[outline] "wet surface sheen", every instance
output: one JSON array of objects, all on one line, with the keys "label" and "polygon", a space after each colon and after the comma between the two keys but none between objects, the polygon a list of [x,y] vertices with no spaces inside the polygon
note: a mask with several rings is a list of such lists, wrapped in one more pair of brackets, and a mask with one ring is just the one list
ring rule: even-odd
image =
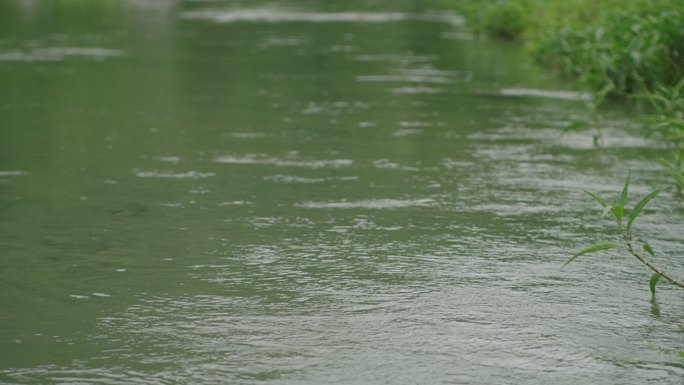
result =
[{"label": "wet surface sheen", "polygon": [[[667,182],[656,161],[664,152],[645,140],[623,111],[608,111],[602,149],[592,145],[592,132],[560,133],[574,119],[588,119],[583,94],[573,92],[525,62],[520,46],[478,39],[464,29],[462,18],[408,1],[372,2],[68,1],[0,1],[0,384],[218,384],[455,384],[511,383],[530,384],[681,384],[684,367],[677,353],[684,349],[682,292],[662,284],[656,305],[649,303],[648,272],[619,251],[590,256],[561,271],[565,258],[584,244],[611,238],[610,224],[581,192],[582,187],[608,195],[619,189],[629,168],[636,196]],[[658,261],[676,276],[684,276],[682,209],[668,196],[656,199],[635,227],[662,255]]]}]

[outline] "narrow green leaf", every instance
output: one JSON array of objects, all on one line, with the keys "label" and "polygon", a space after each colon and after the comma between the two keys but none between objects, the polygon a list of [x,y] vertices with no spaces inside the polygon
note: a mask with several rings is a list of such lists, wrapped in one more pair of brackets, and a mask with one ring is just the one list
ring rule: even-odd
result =
[{"label": "narrow green leaf", "polygon": [[671,118],[666,121],[666,122],[668,125],[678,129],[680,129],[684,128],[684,120],[673,118]]},{"label": "narrow green leaf", "polygon": [[625,182],[625,184],[622,191],[620,201],[620,206],[624,207],[626,205],[628,197],[628,190],[629,184],[631,177],[631,172],[628,172],[628,176]]},{"label": "narrow green leaf", "polygon": [[673,88],[673,92],[679,93],[683,88],[684,90],[684,77],[682,77]]},{"label": "narrow green leaf", "polygon": [[684,359],[684,352],[680,352],[679,354],[682,359]]},{"label": "narrow green leaf", "polygon": [[620,247],[620,245],[614,243],[608,242],[601,242],[586,247],[584,248],[567,260],[563,266],[563,268],[566,266],[578,257],[582,255],[599,251],[604,250]]},{"label": "narrow green leaf", "polygon": [[583,190],[586,194],[590,196],[595,201],[603,207],[606,208],[609,204],[608,202],[596,194],[587,190]]},{"label": "narrow green leaf", "polygon": [[662,95],[656,94],[650,93],[652,94],[648,94],[644,95],[653,105],[655,107],[658,109],[665,107],[670,103],[670,100]]},{"label": "narrow green leaf", "polygon": [[636,204],[633,210],[630,212],[628,221],[627,230],[628,234],[630,232],[632,225],[634,221],[646,205],[656,196],[661,192],[669,188],[671,186],[667,186],[660,189],[654,191],[649,194]]},{"label": "narrow green leaf", "polygon": [[649,283],[651,292],[654,297],[655,295],[656,285],[658,282],[661,276],[662,275],[658,273],[654,273],[651,278]]},{"label": "narrow green leaf", "polygon": [[655,257],[655,255],[654,251],[651,246],[647,243],[644,243],[643,245],[643,249],[649,253],[651,255]]},{"label": "narrow green leaf", "polygon": [[613,213],[618,223],[622,223],[622,221],[624,214],[624,207],[620,205],[614,205],[616,206],[612,206],[611,210]]}]

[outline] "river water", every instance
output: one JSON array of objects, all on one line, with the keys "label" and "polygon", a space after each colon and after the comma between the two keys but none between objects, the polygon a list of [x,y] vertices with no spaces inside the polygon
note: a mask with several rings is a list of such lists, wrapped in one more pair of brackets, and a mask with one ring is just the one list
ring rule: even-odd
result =
[{"label": "river water", "polygon": [[[683,384],[684,312],[682,291],[662,283],[656,303],[650,301],[647,270],[619,250],[587,256],[561,271],[567,257],[586,244],[615,238],[610,222],[580,189],[615,195],[630,169],[636,196],[669,182],[656,162],[665,150],[643,138],[628,109],[610,108],[602,121],[603,145],[593,145],[593,131],[561,133],[573,120],[590,118],[583,95],[528,63],[522,46],[477,38],[464,27],[462,18],[415,1],[77,1],[1,0],[0,5],[0,384],[473,384],[496,383],[527,384]],[[656,198],[636,224],[636,231],[660,253],[658,261],[676,276],[684,276],[683,208],[669,194]]]}]

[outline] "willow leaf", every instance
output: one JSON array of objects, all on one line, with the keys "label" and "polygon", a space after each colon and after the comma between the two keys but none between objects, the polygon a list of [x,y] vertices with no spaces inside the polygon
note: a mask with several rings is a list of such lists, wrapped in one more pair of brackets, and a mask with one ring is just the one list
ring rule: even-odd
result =
[{"label": "willow leaf", "polygon": [[651,278],[649,283],[651,292],[653,296],[655,296],[656,286],[659,280],[662,275],[658,273],[654,273]]},{"label": "willow leaf", "polygon": [[578,257],[585,254],[596,252],[609,249],[620,247],[620,245],[614,243],[608,242],[601,242],[586,247],[584,248],[567,260],[563,266],[563,268],[566,266]]},{"label": "willow leaf", "polygon": [[631,173],[628,173],[628,176],[625,182],[625,184],[622,191],[620,199],[620,206],[625,206],[627,202],[628,196],[629,184],[631,177]]},{"label": "willow leaf", "polygon": [[588,195],[595,201],[603,207],[606,208],[609,204],[609,203],[598,195],[594,193],[587,190],[582,190]]},{"label": "willow leaf", "polygon": [[655,255],[654,251],[651,246],[647,243],[644,243],[643,245],[643,249],[649,253],[651,255],[655,257]]},{"label": "willow leaf", "polygon": [[649,194],[636,204],[633,210],[630,212],[628,222],[627,229],[628,233],[631,229],[631,228],[634,221],[646,205],[656,196],[661,192],[670,187],[668,186],[654,191]]},{"label": "willow leaf", "polygon": [[612,206],[611,210],[613,213],[618,223],[621,225],[624,214],[624,207],[621,205],[614,205],[616,206]]}]

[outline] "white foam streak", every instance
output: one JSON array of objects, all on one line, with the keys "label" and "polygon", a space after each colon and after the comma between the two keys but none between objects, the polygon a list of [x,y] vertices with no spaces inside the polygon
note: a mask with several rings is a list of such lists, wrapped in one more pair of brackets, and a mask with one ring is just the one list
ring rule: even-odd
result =
[{"label": "white foam streak", "polygon": [[396,12],[384,13],[358,12],[301,12],[272,8],[263,8],[261,9],[206,10],[189,11],[182,14],[183,18],[189,19],[208,20],[220,23],[253,22],[279,23],[284,22],[309,22],[314,23],[337,22],[370,23],[382,23],[412,20],[448,23],[454,25],[463,25],[463,18],[454,14],[413,14]]},{"label": "white foam streak", "polygon": [[429,56],[407,55],[377,55],[366,54],[362,55],[357,55],[355,58],[356,61],[365,62],[388,62],[411,63],[427,63],[432,62],[437,60],[437,56]]},{"label": "white foam streak", "polygon": [[364,76],[357,76],[357,81],[362,82],[376,82],[421,83],[443,84],[447,84],[451,82],[451,80],[445,77],[437,76],[413,75],[366,75]]},{"label": "white foam streak", "polygon": [[211,20],[218,23],[253,22],[268,22],[272,23],[281,22],[363,22],[370,23],[399,21],[407,19],[407,15],[402,13],[369,13],[347,12],[332,13],[314,12],[303,12],[285,11],[273,9],[245,9],[241,10],[230,10],[226,11],[216,10],[194,11],[186,12],[181,16],[187,19],[200,19]]},{"label": "white foam streak", "polygon": [[0,177],[4,177],[17,176],[27,175],[27,173],[22,171],[0,171]]},{"label": "white foam streak", "polygon": [[327,180],[324,178],[309,178],[297,176],[289,175],[271,175],[265,177],[263,179],[273,181],[279,183],[284,183],[288,184],[293,183],[306,184],[319,183],[323,183]]},{"label": "white foam streak", "polygon": [[224,164],[252,164],[269,165],[281,167],[296,167],[316,169],[330,167],[337,168],[349,166],[353,164],[353,160],[343,159],[319,160],[309,160],[283,159],[267,157],[260,157],[251,155],[240,157],[229,155],[216,158],[213,162]]},{"label": "white foam streak", "polygon": [[406,87],[394,88],[389,91],[394,94],[434,94],[441,93],[443,90],[437,88],[431,87],[422,87]]},{"label": "white foam streak", "polygon": [[36,48],[29,51],[20,51],[0,52],[0,61],[20,61],[24,62],[43,61],[61,61],[71,57],[79,57],[100,60],[113,57],[123,56],[124,52],[120,50],[110,49],[95,47],[53,47],[51,48]]},{"label": "white foam streak", "polygon": [[329,202],[308,202],[297,205],[300,207],[315,209],[392,209],[412,207],[419,207],[432,206],[435,202],[431,199],[409,199],[405,200],[399,199],[373,199],[369,200],[365,200],[348,202],[349,201]]},{"label": "white foam streak", "polygon": [[200,179],[207,178],[215,176],[215,173],[204,173],[196,171],[191,171],[179,173],[166,172],[150,171],[134,170],[135,176],[142,178],[156,178],[179,179]]},{"label": "white foam streak", "polygon": [[566,100],[590,100],[590,94],[586,93],[571,91],[559,91],[535,89],[515,88],[504,88],[499,91],[501,95],[519,97],[535,97]]}]

